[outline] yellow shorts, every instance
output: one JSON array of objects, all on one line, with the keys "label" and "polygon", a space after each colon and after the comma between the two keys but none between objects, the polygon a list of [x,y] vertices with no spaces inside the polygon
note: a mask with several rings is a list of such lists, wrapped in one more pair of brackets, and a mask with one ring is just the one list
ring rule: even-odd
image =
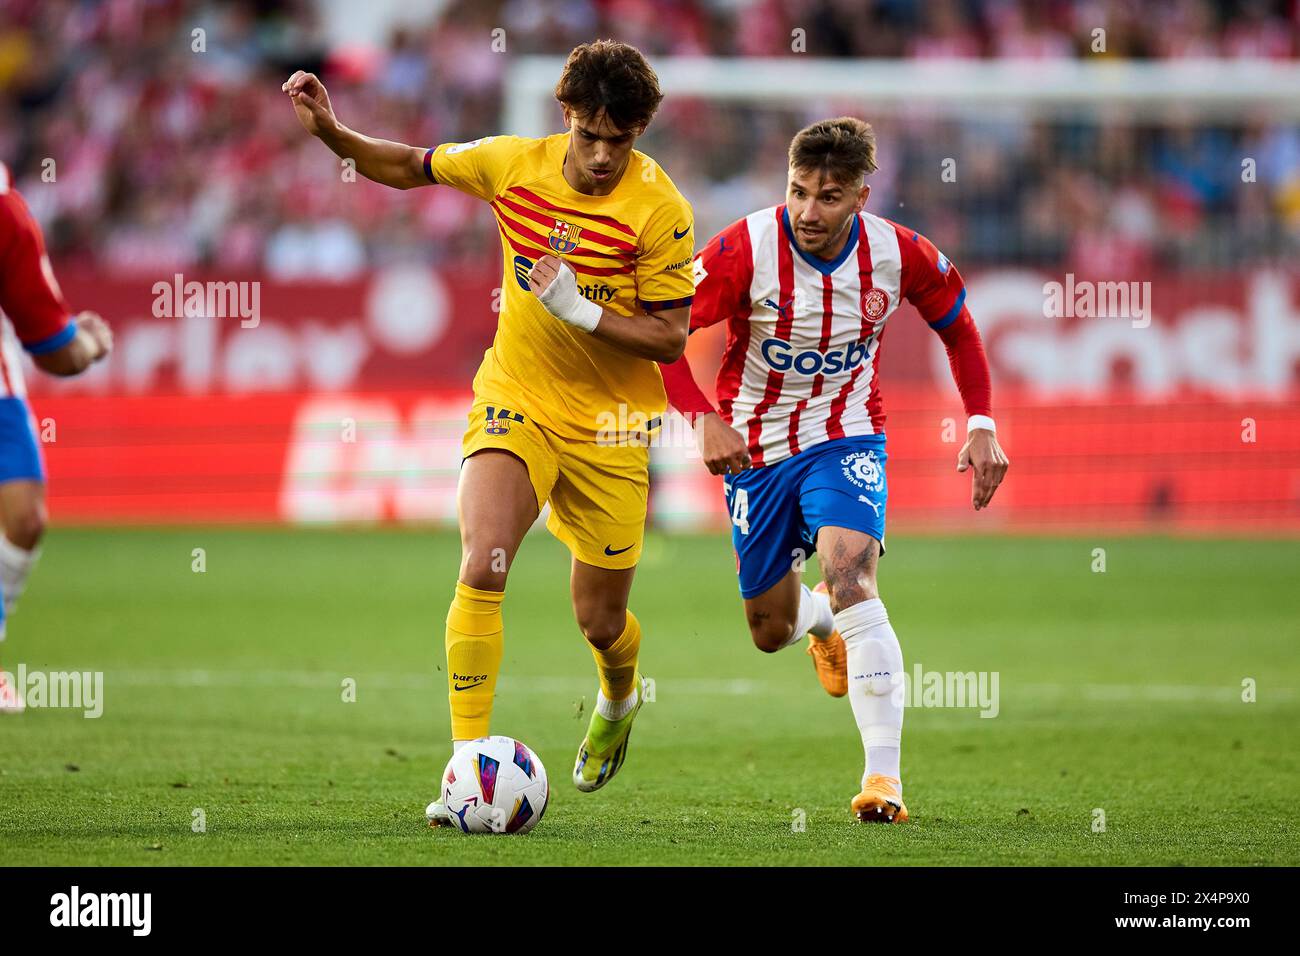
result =
[{"label": "yellow shorts", "polygon": [[588,565],[615,570],[636,566],[642,549],[648,499],[648,449],[638,444],[608,445],[563,439],[500,403],[476,396],[463,442],[463,459],[488,448],[511,452],[526,464],[540,510],[549,500],[551,512],[546,526],[553,535],[567,545],[574,557]]}]

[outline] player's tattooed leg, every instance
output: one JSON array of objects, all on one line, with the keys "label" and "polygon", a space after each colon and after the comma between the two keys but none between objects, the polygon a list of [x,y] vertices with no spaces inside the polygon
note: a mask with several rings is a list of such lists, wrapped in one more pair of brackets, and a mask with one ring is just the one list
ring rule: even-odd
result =
[{"label": "player's tattooed leg", "polygon": [[876,569],[880,552],[880,542],[871,536],[847,529],[826,527],[820,531],[818,543],[818,553],[833,608],[836,612],[879,596],[876,583]]}]

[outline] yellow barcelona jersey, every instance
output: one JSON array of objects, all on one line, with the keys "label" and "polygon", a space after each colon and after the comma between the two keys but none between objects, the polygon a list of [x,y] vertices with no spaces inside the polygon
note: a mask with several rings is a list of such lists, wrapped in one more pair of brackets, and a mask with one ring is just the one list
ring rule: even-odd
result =
[{"label": "yellow barcelona jersey", "polygon": [[634,149],[622,177],[609,195],[592,197],[572,189],[562,171],[569,140],[567,132],[541,138],[492,136],[466,143],[441,145],[425,153],[425,171],[431,180],[488,201],[498,222],[504,259],[503,292],[497,332],[474,381],[475,394],[509,405],[565,439],[592,440],[613,430],[643,431],[645,422],[661,415],[667,403],[657,363],[631,355],[551,316],[528,288],[526,276],[539,257],[556,254],[574,271],[582,295],[621,316],[689,305],[692,298],[693,217],[690,205],[655,161]]}]

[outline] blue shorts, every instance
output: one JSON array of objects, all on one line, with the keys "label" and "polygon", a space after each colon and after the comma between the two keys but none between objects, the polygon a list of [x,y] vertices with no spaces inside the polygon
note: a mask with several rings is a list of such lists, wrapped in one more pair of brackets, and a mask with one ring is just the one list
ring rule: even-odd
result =
[{"label": "blue shorts", "polygon": [[724,490],[731,521],[741,595],[747,599],[758,596],[777,584],[797,562],[813,556],[818,530],[827,525],[863,532],[883,543],[887,494],[885,437],[884,433],[838,439],[819,444],[773,465],[746,471],[724,479]]},{"label": "blue shorts", "polygon": [[17,480],[45,481],[42,456],[33,426],[31,413],[25,400],[17,397],[0,397],[0,483]]}]

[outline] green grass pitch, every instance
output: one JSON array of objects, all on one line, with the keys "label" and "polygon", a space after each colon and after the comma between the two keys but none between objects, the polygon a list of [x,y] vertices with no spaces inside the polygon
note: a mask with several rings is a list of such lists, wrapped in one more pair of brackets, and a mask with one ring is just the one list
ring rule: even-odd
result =
[{"label": "green grass pitch", "polygon": [[[0,857],[11,864],[937,864],[1300,864],[1300,548],[1292,541],[892,537],[880,583],[910,670],[999,672],[1000,711],[990,720],[973,709],[909,708],[902,754],[911,824],[892,827],[857,825],[847,811],[861,771],[861,748],[847,700],[826,697],[801,649],[765,656],[749,645],[725,537],[651,536],[631,602],[645,626],[642,671],[655,679],[655,701],[642,709],[624,772],[597,795],[578,794],[568,776],[595,692],[594,665],[570,618],[566,551],[546,534],[530,535],[516,563],[506,604],[506,656],[492,728],[531,744],[550,770],[553,797],[544,822],[528,837],[472,837],[426,827],[422,816],[448,752],[442,625],[459,556],[454,535],[414,531],[56,529],[0,654],[4,668],[104,671],[104,716],[48,708],[0,719]],[[1106,549],[1106,572],[1092,571],[1095,547]],[[194,548],[205,549],[206,572],[192,571]],[[1255,681],[1255,702],[1241,700],[1244,679]],[[343,701],[346,678],[356,680],[356,702]]]}]

